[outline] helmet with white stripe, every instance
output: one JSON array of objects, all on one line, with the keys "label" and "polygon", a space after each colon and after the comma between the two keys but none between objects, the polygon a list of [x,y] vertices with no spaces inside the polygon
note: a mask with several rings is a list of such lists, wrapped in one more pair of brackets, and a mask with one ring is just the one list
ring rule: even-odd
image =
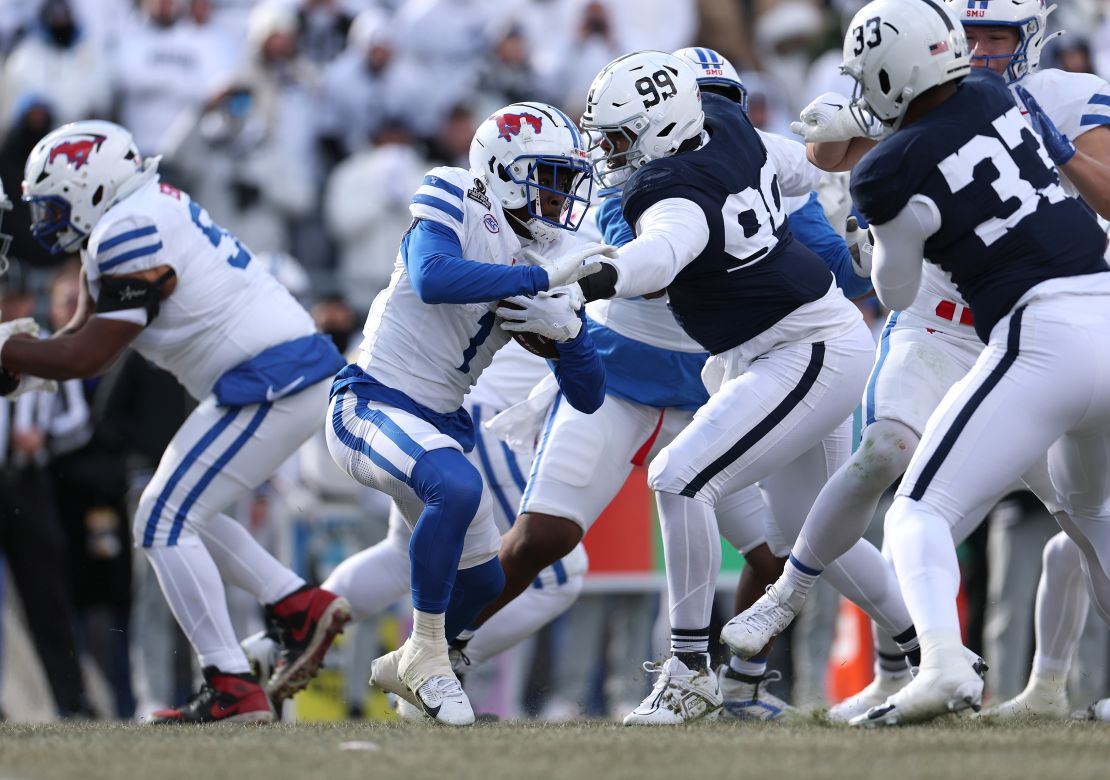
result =
[{"label": "helmet with white stripe", "polygon": [[[523,220],[508,212],[507,216],[522,225],[535,240],[553,241],[559,230],[575,231],[581,223],[592,192],[591,168],[588,161],[585,141],[577,126],[563,113],[551,105],[535,102],[520,102],[504,107],[490,116],[478,128],[470,145],[469,160],[472,173],[483,181],[489,195],[498,200],[506,211],[527,208],[527,216]],[[559,216],[545,216],[543,206],[544,195],[562,198]]]},{"label": "helmet with white stripe", "polygon": [[861,9],[852,20],[844,41],[842,71],[857,82],[851,107],[858,123],[866,132],[869,112],[889,127],[898,128],[910,103],[929,89],[966,76],[970,71],[967,40],[956,13],[941,0],[874,0]]},{"label": "helmet with white stripe", "polygon": [[589,90],[586,110],[582,117],[582,127],[591,133],[604,152],[594,163],[595,173],[604,186],[619,186],[634,171],[650,161],[673,155],[688,140],[699,136],[705,126],[696,72],[689,61],[664,52],[643,51],[623,56],[609,63],[595,78]]},{"label": "helmet with white stripe", "polygon": [[1047,36],[1047,18],[1057,5],[1046,6],[1045,0],[947,0],[949,6],[954,9],[964,26],[1007,27],[1015,29],[1018,34],[1018,42],[1014,51],[1010,54],[992,55],[977,55],[972,59],[988,61],[996,59],[1008,59],[1005,75],[1009,83],[1017,82],[1025,76],[1039,69],[1041,52],[1048,41],[1063,34],[1062,30]]},{"label": "helmet with white stripe", "polygon": [[46,135],[32,150],[26,162],[23,185],[23,200],[29,204],[32,218],[32,235],[53,254],[79,250],[102,215],[113,205],[134,190],[141,174],[153,168],[157,160],[145,166],[129,131],[113,122],[86,120],[65,125]]},{"label": "helmet with white stripe", "polygon": [[747,111],[748,92],[734,66],[724,57],[715,50],[704,47],[690,47],[676,50],[673,55],[686,60],[694,66],[697,73],[697,82],[701,91],[715,91],[737,102],[743,110]]}]

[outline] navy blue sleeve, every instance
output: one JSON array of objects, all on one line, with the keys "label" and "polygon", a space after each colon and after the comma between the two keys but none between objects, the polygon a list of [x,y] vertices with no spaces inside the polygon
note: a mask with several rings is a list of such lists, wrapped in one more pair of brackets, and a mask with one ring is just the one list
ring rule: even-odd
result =
[{"label": "navy blue sleeve", "polygon": [[462,248],[454,231],[444,225],[427,220],[417,220],[401,241],[401,255],[413,287],[423,302],[431,304],[487,302],[519,295],[533,295],[548,288],[547,272],[538,266],[517,265],[509,266],[469,260],[462,257]]},{"label": "navy blue sleeve", "polygon": [[646,210],[659,201],[670,198],[682,198],[690,200],[701,205],[704,199],[704,193],[697,187],[683,181],[681,175],[667,164],[671,158],[664,158],[636,171],[626,184],[622,196],[622,208],[624,219],[629,226],[634,226]]},{"label": "navy blue sleeve", "polygon": [[596,222],[605,243],[613,246],[620,247],[634,240],[635,234],[623,215],[620,196],[603,199],[597,207]]},{"label": "navy blue sleeve", "polygon": [[603,363],[596,349],[585,323],[584,309],[578,313],[583,322],[583,326],[576,338],[563,342],[557,342],[556,347],[561,358],[557,361],[549,361],[562,393],[574,408],[586,414],[591,414],[603,404],[606,392],[606,377]]},{"label": "navy blue sleeve", "polygon": [[789,214],[790,227],[796,238],[809,249],[820,257],[833,273],[837,284],[848,297],[853,298],[865,295],[873,290],[871,281],[856,274],[852,264],[850,251],[845,241],[829,222],[822,207],[818,201],[816,193],[812,193],[805,205]]}]

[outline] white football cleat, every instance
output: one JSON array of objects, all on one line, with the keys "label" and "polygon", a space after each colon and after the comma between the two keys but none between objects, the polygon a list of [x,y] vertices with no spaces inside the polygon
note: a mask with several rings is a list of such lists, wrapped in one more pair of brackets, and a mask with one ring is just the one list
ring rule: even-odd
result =
[{"label": "white football cleat", "polygon": [[930,720],[950,712],[957,712],[968,708],[978,711],[981,705],[984,683],[975,670],[960,657],[942,666],[936,667],[922,667],[912,681],[881,704],[852,719],[848,725],[866,727],[891,726]]},{"label": "white football cleat", "polygon": [[1038,685],[1032,678],[1024,690],[1015,697],[982,711],[982,717],[1001,719],[1009,719],[1032,715],[1053,718],[1066,718],[1069,713],[1066,686],[1060,686],[1055,690],[1051,689],[1055,686]]},{"label": "white football cleat", "polygon": [[766,587],[765,594],[746,610],[729,621],[721,630],[721,641],[729,646],[733,652],[743,658],[755,657],[771,640],[788,627],[800,610],[805,599],[804,595],[785,585],[780,581]]},{"label": "white football cleat", "polygon": [[400,661],[405,645],[374,660],[371,664],[371,674],[369,683],[406,701],[413,706],[420,707],[415,695],[401,680],[399,669]]},{"label": "white football cleat", "polygon": [[411,635],[403,647],[396,668],[397,673],[403,685],[416,699],[405,696],[412,703],[422,708],[427,715],[434,720],[451,726],[465,726],[475,723],[475,717],[467,696],[453,671],[446,641],[439,645],[428,642],[421,642]]},{"label": "white football cleat", "polygon": [[719,667],[717,671],[717,679],[722,698],[722,716],[739,720],[767,721],[780,719],[795,710],[788,703],[762,688],[765,683],[777,681],[783,679],[779,671],[769,671],[762,677],[750,682],[746,680],[726,664]]},{"label": "white football cleat", "polygon": [[396,697],[394,703],[394,710],[400,719],[411,722],[421,722],[428,719],[423,709],[400,697]]},{"label": "white football cleat", "polygon": [[643,670],[659,675],[651,692],[640,705],[624,718],[623,725],[677,725],[700,719],[712,720],[718,717],[723,703],[716,675],[707,669],[690,670],[677,656],[672,656],[662,663],[644,662]]},{"label": "white football cleat", "polygon": [[1105,698],[1096,702],[1085,710],[1080,710],[1073,713],[1071,718],[1079,720],[1110,722],[1110,698]]},{"label": "white football cleat", "polygon": [[856,694],[829,708],[825,716],[828,721],[838,723],[847,723],[871,709],[882,704],[891,696],[899,691],[909,683],[912,678],[908,668],[898,675],[888,674],[877,674],[870,684]]}]

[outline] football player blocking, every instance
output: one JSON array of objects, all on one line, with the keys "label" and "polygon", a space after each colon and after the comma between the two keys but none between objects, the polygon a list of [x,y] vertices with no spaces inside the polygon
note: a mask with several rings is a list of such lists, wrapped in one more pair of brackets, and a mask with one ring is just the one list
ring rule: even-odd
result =
[{"label": "football player blocking", "polygon": [[[27,157],[23,197],[31,208],[34,236],[53,253],[80,251],[82,266],[82,296],[75,319],[48,340],[27,339],[26,321],[0,324],[0,364],[27,389],[37,376],[51,380],[99,375],[128,345],[175,376],[200,403],[175,435],[138,504],[133,536],[152,564],[173,613],[197,653],[206,683],[187,705],[153,714],[155,722],[270,721],[273,717],[268,695],[287,696],[306,685],[350,615],[346,601],[305,582],[277,561],[223,510],[263,481],[321,425],[329,380],[343,362],[330,340],[316,333],[310,317],[231,234],[212,223],[204,209],[185,193],[158,180],[158,158],[142,161],[127,130],[109,122],[85,121],[64,126],[47,135]],[[282,648],[265,691],[251,674],[228,617],[222,577],[232,581],[265,603],[267,626]]]},{"label": "football player blocking", "polygon": [[[952,387],[928,421],[886,523],[889,545],[908,606],[922,637],[922,669],[913,682],[852,722],[870,726],[927,719],[948,710],[977,705],[983,687],[959,652],[954,599],[959,577],[951,542],[967,519],[980,520],[982,508],[1048,454],[1054,491],[1038,488],[1059,509],[1055,516],[1083,551],[1096,604],[1109,597],[1106,486],[1088,476],[1091,465],[1105,462],[1110,416],[1096,343],[1106,334],[1104,236],[1085,208],[1064,193],[1055,165],[1067,166],[1076,148],[1055,129],[1033,97],[1016,89],[1046,145],[1023,122],[1003,79],[983,67],[970,76],[967,40],[954,9],[931,2],[895,3],[882,0],[860,11],[845,42],[845,71],[857,80],[857,103],[895,132],[866,155],[853,172],[853,195],[876,233],[874,281],[881,298],[896,310],[912,304],[921,280],[921,253],[951,275],[974,311],[974,328],[987,345],[967,376]],[[762,630],[776,630],[790,620],[803,589],[789,566],[783,579],[758,606],[738,619],[729,640],[744,649],[757,643]],[[988,159],[1000,174],[994,182],[978,184],[971,172]],[[874,144],[853,142],[832,149],[846,157]],[[904,170],[908,143],[915,143],[914,166]],[[1067,376],[1075,391],[1058,392],[1059,376]],[[904,169],[896,181],[890,174],[899,159]],[[1016,211],[1001,205],[1017,199]]]},{"label": "football player blocking", "polygon": [[[866,424],[863,443],[848,466],[834,476],[822,494],[793,555],[815,569],[835,556],[852,533],[835,538],[857,523],[856,532],[862,533],[886,487],[905,470],[928,416],[951,386],[970,369],[983,347],[974,332],[971,311],[953,284],[935,265],[925,264],[918,298],[904,311],[891,314],[864,401]],[[1110,86],[1096,76],[1038,69],[1049,10],[1039,0],[976,7],[952,0],[951,6],[961,17],[973,48],[971,65],[990,68],[1046,107],[1030,110],[1030,123],[1046,142],[1052,159],[1068,177],[1064,189],[1110,214],[1108,166],[1110,162]],[[1032,711],[1061,713],[1066,708],[1061,667],[1066,671],[1082,622],[1064,617],[1086,614],[1072,603],[1079,588],[1052,588],[1051,582],[1068,583],[1067,571],[1054,572],[1049,566],[1075,558],[1062,537],[1045,551],[1046,571],[1038,597],[1038,654],[1028,693],[995,711],[999,715]],[[857,137],[846,150],[842,141],[863,132],[848,110],[830,112],[828,106],[848,106],[849,99],[831,94],[818,97],[803,113],[794,130],[811,141],[811,155],[830,169],[846,169],[876,142]],[[829,711],[833,719],[848,720],[881,703],[911,678],[889,635],[877,629],[876,678],[868,688]],[[731,629],[725,633],[746,648],[787,625],[804,595],[806,582],[792,589],[791,599],[764,599],[759,610],[746,614],[748,637],[737,638]],[[1023,478],[1055,516],[1063,512],[1048,476],[1045,457]],[[964,517],[952,531],[957,543],[973,531],[994,501],[993,497]],[[784,581],[775,592],[786,592],[792,583]]]},{"label": "football player blocking", "polygon": [[[598,269],[586,259],[606,256],[611,248],[572,239],[589,199],[590,173],[584,141],[574,124],[553,106],[520,102],[495,113],[478,127],[471,148],[471,170],[440,168],[430,170],[409,206],[415,221],[404,237],[391,284],[373,302],[356,362],[341,370],[332,388],[326,436],[334,460],[352,477],[391,496],[412,533],[409,545],[414,628],[404,646],[372,662],[371,682],[423,710],[431,718],[450,725],[470,725],[475,716],[452,668],[447,645],[471,625],[479,610],[502,591],[504,578],[497,556],[500,544],[489,488],[466,455],[475,445],[476,431],[462,400],[513,332],[527,331],[555,340],[560,359],[551,364],[565,400],[588,414],[604,399],[604,371],[583,320],[576,291],[563,287]],[[413,334],[426,334],[420,354],[411,352]],[[532,258],[536,265],[517,263],[517,258]],[[498,304],[508,298],[516,309]]]}]

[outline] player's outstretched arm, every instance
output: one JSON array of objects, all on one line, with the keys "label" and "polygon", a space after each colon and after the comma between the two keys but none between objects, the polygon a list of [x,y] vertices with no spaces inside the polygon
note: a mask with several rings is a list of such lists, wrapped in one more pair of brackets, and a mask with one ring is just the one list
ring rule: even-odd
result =
[{"label": "player's outstretched arm", "polygon": [[102,374],[157,315],[162,300],[172,292],[176,283],[175,273],[169,265],[163,265],[131,274],[101,276],[95,316],[87,316],[83,324],[74,331],[46,340],[23,338],[8,339],[0,349],[0,367],[13,374],[25,374],[50,379],[88,378]]},{"label": "player's outstretched arm", "polygon": [[903,310],[910,306],[917,294],[921,278],[925,240],[938,230],[941,223],[938,209],[930,199],[916,194],[909,202],[893,219],[880,225],[873,222],[871,227],[875,240],[873,256],[872,280],[876,292],[884,305],[893,310]]},{"label": "player's outstretched arm", "polygon": [[537,266],[521,265],[508,266],[469,260],[462,257],[462,246],[456,233],[450,227],[428,220],[418,219],[402,240],[401,253],[412,287],[423,302],[432,304],[489,302],[521,295],[533,295],[548,288],[547,272]]}]

